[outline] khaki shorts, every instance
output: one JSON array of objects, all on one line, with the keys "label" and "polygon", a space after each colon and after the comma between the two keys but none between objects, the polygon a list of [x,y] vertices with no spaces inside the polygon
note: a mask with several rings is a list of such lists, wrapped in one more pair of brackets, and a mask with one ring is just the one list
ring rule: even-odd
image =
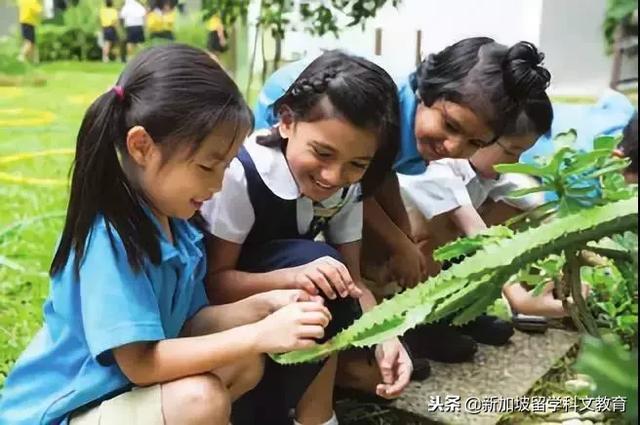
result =
[{"label": "khaki shorts", "polygon": [[105,401],[87,411],[77,414],[72,415],[69,425],[164,425],[162,409],[161,390],[161,384],[139,388],[137,387],[130,391],[113,398]]}]

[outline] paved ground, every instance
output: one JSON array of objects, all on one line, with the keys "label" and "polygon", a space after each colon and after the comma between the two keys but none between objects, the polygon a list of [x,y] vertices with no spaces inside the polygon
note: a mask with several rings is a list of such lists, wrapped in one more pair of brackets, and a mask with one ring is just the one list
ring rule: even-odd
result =
[{"label": "paved ground", "polygon": [[[341,423],[351,424],[362,423],[399,424],[437,423],[444,424],[484,425],[493,424],[499,419],[499,414],[494,412],[483,412],[475,414],[464,411],[465,400],[473,396],[480,400],[484,397],[492,397],[513,398],[524,395],[538,379],[542,377],[559,358],[563,356],[578,340],[578,333],[555,329],[550,329],[544,334],[527,334],[516,331],[509,345],[502,347],[492,347],[480,344],[474,363],[456,364],[447,364],[431,362],[432,370],[431,377],[420,383],[412,383],[403,396],[390,405],[411,415],[414,419],[408,417],[386,421],[382,418],[388,414],[388,409],[378,407],[374,405],[358,405],[351,402],[338,403],[337,410],[342,419]],[[443,404],[447,396],[459,399],[461,406],[460,412],[446,412],[435,408],[438,395]],[[371,417],[366,423],[362,421],[362,415]]]}]

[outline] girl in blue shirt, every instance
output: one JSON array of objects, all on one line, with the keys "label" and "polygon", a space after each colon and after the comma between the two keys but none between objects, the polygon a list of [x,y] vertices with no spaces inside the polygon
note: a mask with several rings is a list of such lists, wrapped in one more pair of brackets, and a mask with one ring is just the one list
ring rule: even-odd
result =
[{"label": "girl in blue shirt", "polygon": [[261,352],[281,352],[314,345],[330,317],[320,300],[301,291],[276,291],[259,294],[228,305],[208,306],[203,280],[206,266],[202,233],[189,220],[205,201],[221,188],[223,173],[252,126],[252,116],[233,81],[205,52],[182,45],[169,45],[150,49],[137,56],[125,69],[114,88],[100,96],[89,108],[79,130],[66,223],[50,269],[51,289],[44,306],[44,325],[8,375],[0,402],[0,425],[55,424],[229,424],[230,403],[255,385],[262,376]]}]

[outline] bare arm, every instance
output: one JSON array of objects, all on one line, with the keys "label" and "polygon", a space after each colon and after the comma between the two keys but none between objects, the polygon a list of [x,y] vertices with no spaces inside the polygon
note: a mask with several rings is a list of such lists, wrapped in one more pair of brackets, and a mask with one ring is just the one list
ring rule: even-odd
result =
[{"label": "bare arm", "polygon": [[238,260],[242,246],[213,236],[207,238],[208,266],[209,270],[206,282],[207,293],[211,301],[217,303],[227,303],[237,301],[252,295],[275,289],[287,289],[287,269],[278,270],[262,273],[250,273],[236,270]]},{"label": "bare arm", "polygon": [[401,196],[398,178],[396,172],[389,172],[386,177],[381,186],[376,192],[374,197],[389,218],[401,231],[407,235],[411,235],[411,228],[409,219]]},{"label": "bare arm", "polygon": [[386,250],[390,252],[399,251],[405,249],[407,245],[413,243],[409,237],[411,233],[410,229],[406,234],[404,230],[396,224],[379,203],[376,197],[369,197],[364,200],[364,211],[363,218],[367,231],[367,235],[373,236],[375,240],[372,242],[382,244]]},{"label": "bare arm", "polygon": [[201,310],[190,320],[185,323],[181,333],[182,336],[191,336],[204,335],[219,332],[236,327],[257,322],[276,310],[268,303],[268,298],[258,295],[254,295],[233,303],[205,307]]},{"label": "bare arm", "polygon": [[[163,340],[155,342],[135,342],[113,349],[113,353],[118,366],[131,382],[140,386],[170,381],[187,376],[205,373],[234,362],[241,358],[262,353],[277,353],[316,346],[315,338],[323,337],[324,330],[330,319],[330,313],[322,303],[315,301],[288,304],[258,322],[240,326],[214,333],[207,333],[220,327],[220,316],[224,311],[216,307],[203,308],[183,329],[183,334],[191,333],[206,333],[202,336],[189,336]],[[232,325],[227,321],[224,325]]]},{"label": "bare arm", "polygon": [[503,286],[503,292],[511,307],[515,312],[527,315],[538,315],[548,317],[563,317],[567,315],[561,300],[553,298],[553,282],[546,286],[543,292],[539,295],[535,296],[519,283],[514,283]]},{"label": "bare arm", "polygon": [[257,345],[259,327],[254,325],[246,325],[218,333],[201,336],[170,339],[154,342],[138,342],[129,344],[113,349],[115,359],[121,369],[130,381],[141,386],[170,381],[187,376],[205,373],[219,367],[227,365],[247,355],[254,355],[260,352]]},{"label": "bare arm", "polygon": [[377,303],[376,299],[369,289],[363,284],[360,272],[360,258],[361,240],[349,243],[336,245],[335,248],[342,256],[353,281],[362,293],[358,299],[363,311],[367,311],[374,307]]},{"label": "bare arm", "polygon": [[470,236],[483,231],[487,229],[487,226],[478,212],[472,205],[462,205],[449,213],[452,221],[461,231],[465,235]]}]

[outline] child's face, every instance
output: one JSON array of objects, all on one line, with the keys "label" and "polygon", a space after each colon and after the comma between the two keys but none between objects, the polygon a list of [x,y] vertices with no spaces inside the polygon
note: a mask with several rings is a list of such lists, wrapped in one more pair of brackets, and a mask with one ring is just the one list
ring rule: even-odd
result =
[{"label": "child's face", "polygon": [[342,188],[361,180],[377,149],[376,135],[371,131],[358,128],[341,119],[334,118],[311,122],[281,122],[279,127],[282,137],[288,139],[286,154],[288,164],[302,194],[317,202],[328,198]]},{"label": "child's face", "polygon": [[468,158],[479,148],[489,144],[494,135],[490,128],[471,110],[465,106],[444,100],[438,100],[430,106],[419,103],[416,110],[414,131],[418,150],[425,161],[432,161],[444,158]]},{"label": "child's face", "polygon": [[480,176],[487,179],[491,179],[496,178],[498,174],[494,169],[494,165],[515,163],[519,161],[521,154],[527,150],[534,144],[537,139],[537,135],[533,134],[528,135],[506,136],[499,138],[497,142],[489,146],[483,148],[474,153],[470,159]]},{"label": "child's face", "polygon": [[137,181],[153,207],[155,213],[160,216],[173,217],[184,219],[192,217],[197,210],[221,188],[224,172],[228,165],[235,156],[240,146],[242,137],[233,140],[233,133],[217,129],[212,132],[201,144],[195,152],[191,153],[188,145],[180,148],[165,161],[159,146],[151,142],[144,152],[132,152],[128,141],[129,153],[137,164]]}]

